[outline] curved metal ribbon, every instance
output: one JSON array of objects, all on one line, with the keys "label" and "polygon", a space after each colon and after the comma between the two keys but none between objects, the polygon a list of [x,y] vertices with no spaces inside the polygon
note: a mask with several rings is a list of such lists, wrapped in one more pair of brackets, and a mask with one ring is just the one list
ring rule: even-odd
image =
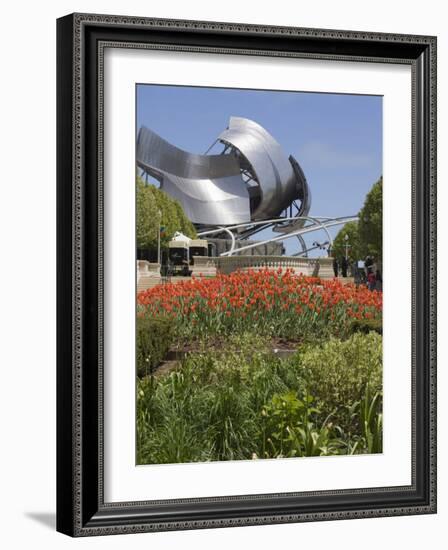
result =
[{"label": "curved metal ribbon", "polygon": [[194,224],[210,226],[225,226],[277,217],[296,200],[301,200],[297,222],[280,223],[276,230],[283,233],[300,227],[303,221],[300,217],[308,214],[311,203],[311,195],[303,171],[293,156],[287,157],[277,142],[262,126],[251,120],[239,117],[231,117],[227,128],[216,139],[225,145],[227,154],[211,155],[197,155],[182,150],[174,146],[146,127],[140,129],[137,142],[137,165],[150,175],[159,180],[164,191],[180,201],[187,216]]}]

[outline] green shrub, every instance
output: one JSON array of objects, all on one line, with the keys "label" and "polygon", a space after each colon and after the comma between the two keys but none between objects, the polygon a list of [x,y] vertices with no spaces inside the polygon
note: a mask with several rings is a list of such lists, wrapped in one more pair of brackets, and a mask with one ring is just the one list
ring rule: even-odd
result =
[{"label": "green shrub", "polygon": [[306,381],[307,390],[316,400],[316,407],[326,416],[331,414],[334,421],[340,424],[347,424],[350,407],[359,402],[364,398],[367,386],[373,394],[382,390],[382,337],[374,331],[365,335],[358,333],[343,341],[332,338],[321,346],[307,346],[293,359],[300,374]]},{"label": "green shrub", "polygon": [[[320,416],[320,411],[313,406],[313,397],[309,395],[304,395],[301,400],[293,390],[285,394],[275,394],[261,412],[261,427],[259,438],[261,445],[261,458],[275,458],[307,456],[317,456],[333,454],[339,454],[340,450],[344,448],[344,444],[340,441],[328,418],[321,421]],[[320,425],[315,422],[320,420]]]},{"label": "green shrub", "polygon": [[160,363],[166,355],[174,340],[174,329],[172,321],[165,317],[160,316],[158,317],[151,317],[137,318],[136,327],[136,349],[137,375],[140,377],[151,374]]},{"label": "green shrub", "polygon": [[263,406],[277,392],[284,392],[288,389],[282,379],[285,372],[285,362],[260,349],[249,354],[241,352],[239,345],[243,343],[240,337],[229,343],[228,349],[207,351],[188,355],[177,370],[157,377],[148,377],[138,381],[137,404],[137,460],[140,464],[153,463],[188,462],[210,460],[234,460],[251,458],[260,446],[257,440],[258,430],[258,416]]},{"label": "green shrub", "polygon": [[283,360],[269,351],[261,338],[243,335],[229,339],[228,345],[187,355],[177,369],[159,376],[139,379],[137,387],[137,463],[142,464],[307,456],[381,452],[382,419],[381,376],[382,337],[374,332],[367,334],[355,334],[345,341],[333,340],[318,346],[309,344],[291,359]]},{"label": "green shrub", "polygon": [[371,391],[369,385],[367,385],[365,395],[361,401],[359,406],[360,410],[360,421],[363,432],[363,442],[367,452],[370,453],[378,453],[382,452],[383,429],[382,414],[382,392],[377,392],[373,395]]}]

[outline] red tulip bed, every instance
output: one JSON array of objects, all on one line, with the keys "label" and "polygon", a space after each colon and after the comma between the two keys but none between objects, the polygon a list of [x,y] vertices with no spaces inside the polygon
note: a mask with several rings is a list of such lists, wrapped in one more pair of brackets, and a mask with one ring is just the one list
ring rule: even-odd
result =
[{"label": "red tulip bed", "polygon": [[167,316],[176,326],[177,336],[182,339],[203,338],[234,333],[251,332],[261,335],[300,340],[310,335],[317,336],[333,335],[343,337],[354,320],[381,319],[382,307],[382,292],[372,291],[363,286],[342,283],[340,279],[326,280],[294,274],[292,270],[267,270],[236,272],[229,275],[219,275],[214,279],[196,278],[176,284],[160,285],[139,293],[137,300],[138,317]]}]

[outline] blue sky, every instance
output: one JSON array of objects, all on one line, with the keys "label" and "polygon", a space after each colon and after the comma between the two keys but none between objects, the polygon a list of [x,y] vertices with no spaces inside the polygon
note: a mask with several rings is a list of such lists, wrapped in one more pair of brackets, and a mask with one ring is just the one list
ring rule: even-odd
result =
[{"label": "blue sky", "polygon": [[[230,116],[239,116],[252,119],[263,126],[281,145],[286,155],[292,154],[302,166],[312,193],[312,203],[310,215],[335,217],[357,214],[362,206],[366,195],[373,184],[382,174],[382,97],[376,96],[254,90],[148,85],[137,85],[137,131],[142,124],[148,127],[173,144],[187,151],[201,154],[205,153],[220,132],[227,126]],[[296,239],[285,241],[288,254],[297,251]],[[324,241],[326,236],[320,232],[307,237],[308,241]]]}]

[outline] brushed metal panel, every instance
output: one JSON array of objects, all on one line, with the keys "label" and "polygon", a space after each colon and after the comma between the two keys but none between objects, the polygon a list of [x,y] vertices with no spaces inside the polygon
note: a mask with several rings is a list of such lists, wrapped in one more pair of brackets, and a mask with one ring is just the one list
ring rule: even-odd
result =
[{"label": "brushed metal panel", "polygon": [[291,164],[278,143],[262,126],[251,120],[239,117],[230,117],[229,127],[220,134],[218,139],[227,144],[231,145],[240,151],[250,164],[259,184],[261,193],[261,199],[256,209],[252,214],[252,220],[260,220],[272,218],[278,216],[294,199],[298,198],[298,190],[297,181]]},{"label": "brushed metal panel", "polygon": [[232,155],[199,155],[186,152],[174,146],[146,127],[142,127],[139,132],[137,143],[137,165],[160,181],[162,189],[174,198],[180,201],[186,214],[193,223],[200,224],[224,225],[247,222],[251,220],[249,198],[247,187],[241,176],[239,161]]}]

